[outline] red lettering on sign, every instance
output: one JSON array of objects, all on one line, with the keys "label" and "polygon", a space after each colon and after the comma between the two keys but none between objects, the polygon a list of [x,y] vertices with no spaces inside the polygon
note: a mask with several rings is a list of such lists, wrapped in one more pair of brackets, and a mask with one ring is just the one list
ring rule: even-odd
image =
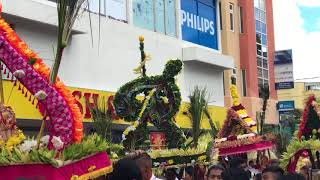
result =
[{"label": "red lettering on sign", "polygon": [[[84,118],[89,118],[87,119],[91,118],[91,113],[90,108],[94,107],[98,105],[98,100],[99,94],[84,93],[85,103],[86,105],[86,109]],[[92,94],[92,98],[93,102],[90,102],[90,98]]]},{"label": "red lettering on sign", "polygon": [[80,101],[80,100],[82,97],[82,92],[80,91],[75,91],[71,94],[76,98],[76,103],[79,107],[81,113],[83,114],[83,107]]}]

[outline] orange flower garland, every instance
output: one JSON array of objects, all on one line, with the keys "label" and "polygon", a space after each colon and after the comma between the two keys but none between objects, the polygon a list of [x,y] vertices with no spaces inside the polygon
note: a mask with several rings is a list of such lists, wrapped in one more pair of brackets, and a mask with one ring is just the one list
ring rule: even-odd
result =
[{"label": "orange flower garland", "polygon": [[[26,43],[20,39],[14,31],[9,25],[3,18],[0,18],[0,31],[4,31],[4,36],[17,51],[27,59],[32,59],[36,60],[34,64],[33,65],[34,70],[38,73],[48,81],[49,81],[50,73],[50,68],[45,65],[42,60],[38,57],[36,53],[29,49]],[[53,86],[60,94],[65,100],[72,114],[73,118],[73,132],[74,130],[73,137],[73,141],[76,142],[80,142],[83,136],[83,132],[82,115],[79,108],[76,104],[76,100],[75,99],[70,92],[59,78],[58,77],[54,85]],[[0,13],[2,8],[1,3],[0,5]]]}]

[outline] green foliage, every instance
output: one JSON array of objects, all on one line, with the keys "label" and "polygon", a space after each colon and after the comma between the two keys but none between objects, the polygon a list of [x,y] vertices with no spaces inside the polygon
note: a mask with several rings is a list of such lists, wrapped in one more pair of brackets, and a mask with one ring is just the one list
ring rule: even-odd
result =
[{"label": "green foliage", "polygon": [[305,140],[303,140],[301,141],[295,138],[296,139],[293,139],[287,147],[286,152],[283,153],[280,160],[280,167],[284,168],[282,169],[286,169],[286,168],[294,154],[300,150],[301,149],[311,149],[311,151],[313,154],[314,157],[315,155],[315,151],[319,150],[320,148],[320,141],[316,139],[316,140],[311,139],[307,141]]},{"label": "green foliage", "polygon": [[111,142],[112,140],[112,132],[111,134],[112,126],[112,115],[108,111],[105,98],[102,98],[99,102],[98,106],[93,107],[91,108],[91,112],[93,120],[93,125],[95,130],[97,134],[104,138],[106,141]]},{"label": "green foliage", "polygon": [[[134,147],[148,146],[150,143],[148,135],[147,122],[150,121],[160,130],[165,132],[168,147],[173,148],[182,145],[184,141],[184,135],[181,129],[177,127],[173,121],[174,117],[179,110],[181,103],[181,94],[179,89],[175,82],[175,77],[182,69],[182,60],[169,60],[166,65],[162,75],[154,76],[143,76],[127,83],[120,88],[115,95],[113,103],[118,116],[129,122],[133,122],[139,119],[140,124],[134,132],[130,132],[124,145],[129,149],[136,148]],[[140,114],[143,106],[146,101],[146,98],[153,89],[155,89],[153,96],[151,96],[147,103],[145,110]],[[162,99],[167,98],[167,103]],[[142,100],[138,98],[139,96],[144,99]]]},{"label": "green foliage", "polygon": [[[38,148],[40,149],[34,147],[30,152],[24,152],[20,150],[20,149],[16,147],[11,151],[5,148],[0,149],[0,166],[7,165],[18,164],[39,163],[50,164],[56,167],[61,166],[69,162],[81,159],[99,152],[103,152],[107,150],[109,144],[102,138],[95,134],[94,135],[86,136],[81,143],[75,144],[70,145],[64,149],[61,153],[54,150],[49,150],[46,146]],[[119,148],[114,146],[113,148]]]},{"label": "green foliage", "polygon": [[207,92],[206,88],[201,89],[197,85],[189,97],[190,101],[190,104],[188,110],[190,117],[190,118],[192,125],[193,147],[194,145],[195,149],[198,145],[198,139],[202,132],[200,125],[204,115],[205,110],[207,109],[208,103],[207,96]]}]

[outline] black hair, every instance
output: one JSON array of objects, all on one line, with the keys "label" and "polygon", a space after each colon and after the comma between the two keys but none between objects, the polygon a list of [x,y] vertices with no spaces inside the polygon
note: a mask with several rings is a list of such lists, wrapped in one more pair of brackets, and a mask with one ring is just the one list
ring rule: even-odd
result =
[{"label": "black hair", "polygon": [[207,172],[207,176],[209,176],[210,172],[213,170],[221,170],[223,173],[225,170],[225,168],[221,165],[218,164],[210,166]]},{"label": "black hair", "polygon": [[188,175],[193,176],[194,170],[195,169],[191,166],[188,167],[187,168],[186,166],[185,171]]},{"label": "black hair", "polygon": [[233,168],[238,168],[241,164],[245,162],[244,159],[243,159],[240,157],[236,157],[230,160],[230,167]]},{"label": "black hair", "polygon": [[269,172],[276,174],[278,180],[282,178],[284,173],[284,170],[278,166],[270,166],[266,168],[262,171],[262,174]]},{"label": "black hair", "polygon": [[251,160],[250,159],[249,164],[254,163],[254,162],[255,161]]},{"label": "black hair", "polygon": [[113,171],[110,176],[110,180],[121,180],[142,180],[142,176],[139,168],[136,163],[133,160],[126,158],[122,159],[121,159],[114,165],[113,170]]},{"label": "black hair", "polygon": [[286,180],[306,180],[304,176],[300,174],[296,173],[292,173],[285,175],[283,179]]}]

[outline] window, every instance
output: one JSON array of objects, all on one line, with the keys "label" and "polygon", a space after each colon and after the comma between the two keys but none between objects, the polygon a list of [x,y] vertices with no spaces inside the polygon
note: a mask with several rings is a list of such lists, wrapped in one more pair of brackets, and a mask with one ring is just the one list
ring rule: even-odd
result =
[{"label": "window", "polygon": [[269,85],[269,75],[268,54],[268,46],[266,20],[265,0],[254,0],[254,6],[256,37],[256,45],[257,65],[258,85],[260,87],[268,87]]},{"label": "window", "polygon": [[176,15],[175,0],[133,0],[133,24],[136,26],[147,29],[149,30],[158,32],[172,36],[176,36]]},{"label": "window", "polygon": [[242,94],[243,96],[247,96],[247,92],[246,81],[246,70],[241,70],[241,74],[242,86]]},{"label": "window", "polygon": [[239,29],[240,33],[244,33],[243,26],[243,7],[239,6]]},{"label": "window", "polygon": [[231,2],[229,5],[229,9],[230,23],[230,30],[233,31],[234,31],[234,6]]},{"label": "window", "polygon": [[100,15],[109,17],[109,18],[124,22],[127,22],[127,0],[88,0],[88,4],[86,4],[86,9],[88,9],[91,13],[100,14]]},{"label": "window", "polygon": [[221,2],[219,2],[219,14],[220,26],[220,30],[224,29],[222,27],[223,24],[222,21],[222,15]]},{"label": "window", "polygon": [[94,13],[99,14],[104,16],[106,15],[105,6],[105,1],[103,0],[88,0],[88,2],[87,9],[92,13]]}]

